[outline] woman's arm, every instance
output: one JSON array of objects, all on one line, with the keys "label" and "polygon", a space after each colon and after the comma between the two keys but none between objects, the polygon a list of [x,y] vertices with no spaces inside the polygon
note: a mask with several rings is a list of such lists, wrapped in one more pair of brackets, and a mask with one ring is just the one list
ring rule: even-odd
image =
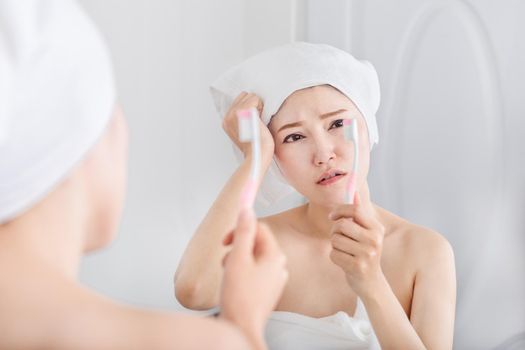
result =
[{"label": "woman's arm", "polygon": [[383,273],[380,265],[385,229],[368,208],[362,205],[358,192],[353,205],[341,205],[330,214],[331,219],[335,221],[333,228],[331,260],[341,267],[346,275],[347,282],[363,301],[374,330],[383,349],[452,349],[456,289],[454,259],[452,248],[444,237],[432,231],[414,232],[408,258],[414,261],[416,273],[411,309],[411,315],[409,319],[390,286]]},{"label": "woman's arm", "polygon": [[191,309],[202,310],[214,307],[218,305],[222,273],[221,261],[229,249],[222,244],[223,239],[233,228],[239,212],[239,200],[242,189],[249,176],[251,158],[249,155],[227,182],[191,239],[185,251],[175,274],[175,295],[181,304]]},{"label": "woman's arm", "polygon": [[456,297],[456,282],[455,261],[452,247],[446,239],[439,235],[434,233],[425,246],[425,251],[422,255],[420,267],[416,273],[414,292],[412,301],[410,321],[428,349],[452,349],[454,328]]},{"label": "woman's arm", "polygon": [[[239,198],[245,184],[249,177],[251,158],[250,144],[243,144],[238,140],[236,111],[253,107],[261,111],[263,106],[261,100],[254,94],[241,93],[234,102],[230,110],[224,118],[223,128],[232,140],[245,155],[244,161],[229,179],[191,239],[184,253],[175,275],[175,294],[179,302],[186,307],[199,310],[207,309],[217,306],[219,299],[220,284],[222,277],[221,261],[229,249],[222,244],[223,239],[233,228],[239,213]],[[260,126],[261,134],[261,173],[259,177],[259,185],[271,162],[273,155],[273,139],[267,127],[261,122]]]},{"label": "woman's arm", "polygon": [[410,319],[407,316],[386,280],[378,286],[376,290],[363,298],[369,317],[382,348],[383,349],[448,349],[452,349],[455,311],[456,287],[454,256],[450,244],[441,236],[434,233],[429,238],[418,250],[422,251],[419,268],[416,275],[412,301]]}]

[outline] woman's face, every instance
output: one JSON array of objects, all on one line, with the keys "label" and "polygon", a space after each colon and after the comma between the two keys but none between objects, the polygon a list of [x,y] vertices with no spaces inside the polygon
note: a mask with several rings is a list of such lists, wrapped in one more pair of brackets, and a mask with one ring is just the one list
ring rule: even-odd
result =
[{"label": "woman's face", "polygon": [[[313,203],[329,206],[344,203],[346,185],[350,176],[354,158],[353,154],[354,148],[352,141],[345,141],[342,126],[342,119],[357,119],[359,134],[359,159],[357,181],[357,189],[361,186],[366,179],[369,166],[369,145],[367,127],[362,115],[350,99],[331,86],[323,85],[296,91],[286,99],[277,114],[272,117],[269,127],[275,141],[275,156],[279,166],[289,184]],[[327,175],[334,176],[327,180],[323,180]]]}]

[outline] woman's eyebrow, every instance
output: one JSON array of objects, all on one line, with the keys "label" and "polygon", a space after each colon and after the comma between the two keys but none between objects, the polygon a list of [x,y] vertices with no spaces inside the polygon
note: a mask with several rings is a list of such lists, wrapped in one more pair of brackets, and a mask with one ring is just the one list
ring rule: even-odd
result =
[{"label": "woman's eyebrow", "polygon": [[348,111],[345,109],[340,109],[332,112],[330,112],[320,115],[320,119],[323,119]]},{"label": "woman's eyebrow", "polygon": [[[348,111],[345,109],[341,109],[331,112],[325,113],[319,116],[320,119],[325,119],[330,117]],[[302,121],[297,121],[299,122],[295,122],[287,124],[286,124],[279,128],[278,131],[279,132],[285,129],[295,127],[302,125]]]},{"label": "woman's eyebrow", "polygon": [[302,121],[298,121],[298,122],[291,123],[283,125],[282,127],[278,129],[278,133],[279,132],[285,129],[294,127],[302,125]]}]

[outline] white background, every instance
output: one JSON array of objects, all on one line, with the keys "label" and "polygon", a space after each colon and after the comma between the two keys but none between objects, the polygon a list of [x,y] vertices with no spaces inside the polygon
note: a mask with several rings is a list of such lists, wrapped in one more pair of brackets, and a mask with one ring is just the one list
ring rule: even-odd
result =
[{"label": "white background", "polygon": [[[82,0],[83,4],[100,28],[113,55],[120,100],[126,113],[131,133],[128,197],[119,238],[107,249],[84,259],[81,271],[82,281],[103,293],[135,305],[181,310],[173,295],[172,277],[184,248],[196,226],[236,165],[228,139],[222,130],[208,93],[208,86],[222,71],[262,49],[295,40],[329,43],[370,61],[377,67],[382,87],[382,103],[378,116],[380,144],[373,152],[369,181],[373,200],[390,210],[417,223],[436,229],[448,238],[455,250],[458,279],[458,290],[455,349],[490,349],[525,330],[525,221],[523,214],[525,207],[525,95],[525,2],[517,0],[485,1],[438,0],[430,1],[342,0],[320,1],[163,0],[140,1],[108,0]],[[261,215],[270,210],[259,207]]]}]

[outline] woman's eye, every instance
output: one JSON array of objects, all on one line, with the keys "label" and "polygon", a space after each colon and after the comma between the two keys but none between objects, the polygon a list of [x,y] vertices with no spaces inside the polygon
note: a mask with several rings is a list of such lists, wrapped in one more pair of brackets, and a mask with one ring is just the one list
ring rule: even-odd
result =
[{"label": "woman's eye", "polygon": [[289,143],[297,141],[305,137],[301,136],[303,135],[297,134],[292,134],[287,136],[286,136],[284,140],[283,139],[283,143]]},{"label": "woman's eye", "polygon": [[340,119],[336,120],[331,124],[329,129],[338,128],[342,127],[343,125],[343,119]]}]

